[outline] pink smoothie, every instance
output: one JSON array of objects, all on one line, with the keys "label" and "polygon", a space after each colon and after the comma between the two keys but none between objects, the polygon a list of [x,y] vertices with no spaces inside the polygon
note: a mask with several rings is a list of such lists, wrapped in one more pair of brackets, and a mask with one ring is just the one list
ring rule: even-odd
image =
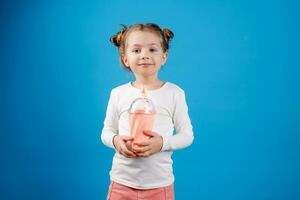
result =
[{"label": "pink smoothie", "polygon": [[148,139],[149,137],[150,136],[146,136],[143,132],[145,130],[151,130],[153,126],[155,114],[153,113],[145,113],[142,111],[136,111],[133,113],[129,113],[129,119],[131,135],[134,139],[133,142],[137,142],[140,141],[144,139]]}]

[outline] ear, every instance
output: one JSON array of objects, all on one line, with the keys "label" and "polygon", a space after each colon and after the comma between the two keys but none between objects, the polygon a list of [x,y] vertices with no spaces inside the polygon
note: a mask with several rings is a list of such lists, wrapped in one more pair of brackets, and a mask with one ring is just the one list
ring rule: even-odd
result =
[{"label": "ear", "polygon": [[163,66],[166,62],[168,58],[168,51],[167,51],[163,53],[163,60],[162,64]]},{"label": "ear", "polygon": [[121,60],[124,65],[128,68],[130,67],[128,61],[127,57],[125,57],[127,56],[123,54],[121,57]]}]

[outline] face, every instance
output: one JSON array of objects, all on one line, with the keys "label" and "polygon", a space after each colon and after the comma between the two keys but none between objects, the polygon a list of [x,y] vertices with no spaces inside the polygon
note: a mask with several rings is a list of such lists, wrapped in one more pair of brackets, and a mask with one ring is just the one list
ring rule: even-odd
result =
[{"label": "face", "polygon": [[126,41],[125,54],[122,58],[125,65],[138,77],[148,78],[151,77],[157,77],[158,72],[163,64],[166,62],[168,56],[167,52],[163,52],[161,44],[161,38],[157,34],[147,31],[132,31],[127,37]]}]

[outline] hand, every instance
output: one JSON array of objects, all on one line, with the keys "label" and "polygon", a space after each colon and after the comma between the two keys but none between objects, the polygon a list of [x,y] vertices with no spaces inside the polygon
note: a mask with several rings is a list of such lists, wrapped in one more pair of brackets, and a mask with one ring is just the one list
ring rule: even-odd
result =
[{"label": "hand", "polygon": [[128,158],[136,157],[135,153],[134,153],[130,150],[128,148],[128,143],[134,139],[131,137],[126,136],[122,136],[116,135],[113,139],[113,143],[117,151],[122,155]]},{"label": "hand", "polygon": [[161,136],[157,133],[153,132],[149,130],[147,130],[143,131],[143,133],[151,138],[147,139],[145,139],[141,141],[137,142],[133,142],[133,146],[132,150],[136,155],[137,156],[143,157],[147,157],[151,155],[160,151],[163,145],[163,140]]}]

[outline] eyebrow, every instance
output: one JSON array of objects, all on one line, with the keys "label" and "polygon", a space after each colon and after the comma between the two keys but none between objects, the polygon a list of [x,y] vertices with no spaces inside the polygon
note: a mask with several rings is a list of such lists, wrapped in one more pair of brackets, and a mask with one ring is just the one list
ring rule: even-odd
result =
[{"label": "eyebrow", "polygon": [[[151,43],[145,46],[151,46],[155,45],[158,46],[158,44],[156,43]],[[143,46],[139,44],[135,44],[130,46],[134,47],[138,46],[137,47]]]}]

